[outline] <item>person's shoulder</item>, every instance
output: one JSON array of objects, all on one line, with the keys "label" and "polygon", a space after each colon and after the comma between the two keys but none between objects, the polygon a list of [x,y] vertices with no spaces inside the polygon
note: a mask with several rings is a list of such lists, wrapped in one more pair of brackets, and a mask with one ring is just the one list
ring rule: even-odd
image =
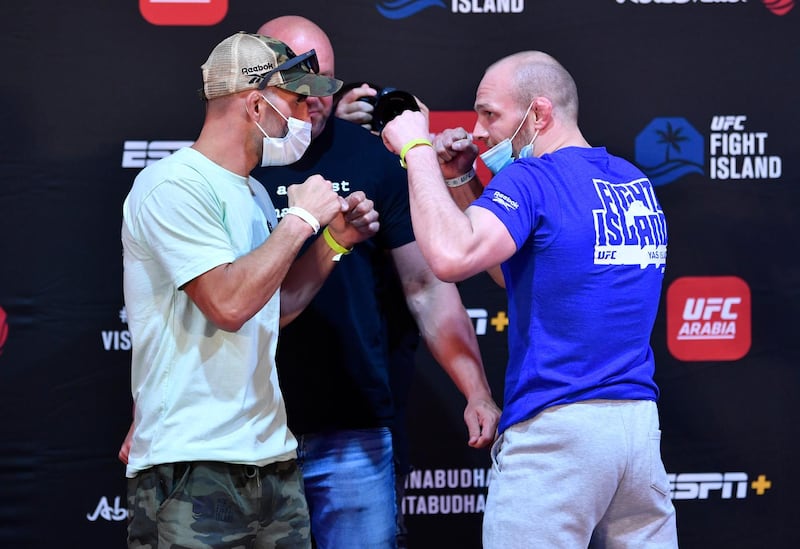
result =
[{"label": "person's shoulder", "polygon": [[542,155],[541,159],[546,160],[551,160],[556,161],[564,159],[586,158],[591,159],[601,157],[606,157],[610,156],[604,147],[570,146],[566,146],[546,154]]},{"label": "person's shoulder", "polygon": [[146,182],[151,182],[164,179],[170,174],[180,170],[187,165],[187,159],[191,159],[191,153],[186,154],[186,149],[181,149],[169,155],[147,165],[137,174],[134,181],[134,185],[142,186]]},{"label": "person's shoulder", "polygon": [[345,143],[354,150],[358,151],[359,156],[364,164],[378,164],[388,168],[391,172],[402,173],[405,178],[405,170],[401,167],[397,156],[386,148],[380,136],[374,134],[362,126],[346,120],[334,118],[334,137],[337,143]]},{"label": "person's shoulder", "polygon": [[605,147],[567,146],[543,155],[538,158],[538,164],[541,168],[559,170],[564,169],[575,170],[583,167],[596,166],[606,166],[611,162],[615,162],[623,159],[618,159],[609,154]]},{"label": "person's shoulder", "polygon": [[165,184],[172,188],[198,189],[205,186],[209,183],[209,178],[216,179],[212,175],[218,175],[216,171],[225,171],[203,155],[194,149],[186,147],[143,168],[135,178],[131,192],[135,191],[146,195],[157,189],[163,189]]},{"label": "person's shoulder", "polygon": [[596,147],[597,150],[602,152],[608,164],[610,171],[620,172],[624,174],[628,174],[629,177],[646,177],[646,176],[640,167],[636,163],[629,159],[607,151],[605,147]]},{"label": "person's shoulder", "polygon": [[148,165],[139,174],[146,174],[160,173],[172,171],[191,170],[200,170],[212,162],[202,154],[191,147],[183,147],[175,152]]},{"label": "person's shoulder", "polygon": [[331,118],[336,139],[340,139],[344,138],[360,144],[367,144],[371,146],[378,145],[384,147],[380,137],[375,135],[365,128],[355,123],[333,116]]}]

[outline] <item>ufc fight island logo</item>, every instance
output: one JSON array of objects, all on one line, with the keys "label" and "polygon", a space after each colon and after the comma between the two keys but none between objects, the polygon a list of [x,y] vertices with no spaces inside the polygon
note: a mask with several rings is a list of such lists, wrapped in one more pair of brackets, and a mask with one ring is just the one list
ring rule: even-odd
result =
[{"label": "ufc fight island logo", "polygon": [[667,247],[667,231],[664,213],[657,201],[651,182],[646,178],[624,183],[613,183],[595,179],[593,182],[598,196],[600,207],[593,210],[595,230],[594,265],[639,265],[642,269],[651,265],[662,269],[666,261]]},{"label": "ufc fight island logo", "polygon": [[667,343],[670,353],[676,358],[683,361],[726,361],[742,359],[751,347],[751,296],[749,286],[740,278],[732,276],[717,277],[685,277],[674,280],[667,292]]}]

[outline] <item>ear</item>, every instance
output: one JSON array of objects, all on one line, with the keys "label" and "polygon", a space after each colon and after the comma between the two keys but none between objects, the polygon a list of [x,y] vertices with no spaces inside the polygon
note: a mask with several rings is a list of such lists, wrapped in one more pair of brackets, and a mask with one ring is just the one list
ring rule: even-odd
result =
[{"label": "ear", "polygon": [[553,109],[552,102],[547,97],[539,96],[534,99],[531,110],[534,115],[534,129],[542,130],[543,129],[552,123]]},{"label": "ear", "polygon": [[255,91],[250,91],[245,97],[245,109],[249,117],[258,122],[264,117],[264,102],[259,92]]}]

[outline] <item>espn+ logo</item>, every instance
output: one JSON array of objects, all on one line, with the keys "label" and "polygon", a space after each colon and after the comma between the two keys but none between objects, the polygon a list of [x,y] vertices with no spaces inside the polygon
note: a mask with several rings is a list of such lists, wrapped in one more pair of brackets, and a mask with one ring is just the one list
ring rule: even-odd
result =
[{"label": "espn+ logo", "polygon": [[667,292],[667,345],[670,352],[675,358],[685,361],[719,361],[738,360],[746,355],[751,345],[751,299],[749,285],[740,278],[732,276],[716,277],[685,277],[677,279],[671,284]]}]

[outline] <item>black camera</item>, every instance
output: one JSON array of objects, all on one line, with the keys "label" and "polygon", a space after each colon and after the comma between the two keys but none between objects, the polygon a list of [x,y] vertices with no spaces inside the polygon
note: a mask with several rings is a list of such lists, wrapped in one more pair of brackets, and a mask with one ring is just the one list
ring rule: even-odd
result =
[{"label": "black camera", "polygon": [[379,88],[375,86],[371,86],[379,91],[375,96],[368,96],[360,98],[359,101],[364,101],[372,104],[374,108],[372,116],[371,127],[372,131],[380,133],[386,124],[405,110],[420,111],[419,107],[414,97],[410,93],[390,87]]}]

